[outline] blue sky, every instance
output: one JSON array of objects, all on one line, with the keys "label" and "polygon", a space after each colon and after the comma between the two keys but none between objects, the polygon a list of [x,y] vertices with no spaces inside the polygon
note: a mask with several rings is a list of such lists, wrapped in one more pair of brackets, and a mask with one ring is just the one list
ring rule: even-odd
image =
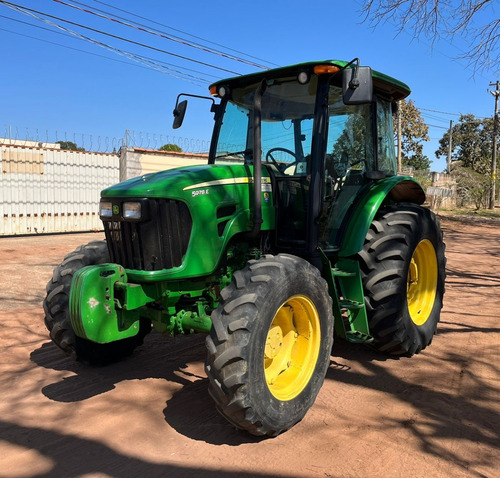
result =
[{"label": "blue sky", "polygon": [[[68,34],[34,17],[29,17],[0,4],[0,43],[3,47],[0,81],[0,137],[10,134],[17,137],[32,136],[71,140],[88,147],[90,142],[115,144],[128,131],[144,148],[186,138],[191,144],[209,140],[212,123],[207,102],[190,101],[185,123],[181,130],[172,130],[172,110],[179,92],[207,95],[207,82],[235,75],[219,69],[240,73],[258,71],[257,67],[130,28],[51,0],[11,0],[16,4],[172,53],[155,51],[73,25],[35,14],[114,48],[170,63],[183,74],[159,72],[158,67],[135,62],[131,58]],[[487,92],[489,83],[498,80],[498,72],[490,71],[473,74],[466,61],[453,59],[465,51],[467,38],[431,42],[423,38],[415,41],[409,33],[399,33],[393,24],[387,23],[374,29],[364,21],[361,12],[362,2],[275,0],[225,3],[194,0],[175,1],[87,0],[63,0],[69,4],[103,10],[107,16],[132,18],[142,24],[226,53],[245,58],[252,63],[280,66],[312,60],[360,58],[362,63],[406,82],[412,89],[411,97],[430,127],[430,141],[424,145],[424,152],[433,163],[433,170],[442,171],[445,167],[445,158],[436,159],[434,153],[451,120],[458,121],[458,114],[471,113],[480,117],[493,116],[494,98]],[[484,13],[491,18],[500,14],[497,2],[497,11],[491,9]],[[172,55],[177,55],[221,68],[213,68]],[[112,8],[112,6],[134,13],[135,17]],[[150,24],[146,19],[166,25]]]}]

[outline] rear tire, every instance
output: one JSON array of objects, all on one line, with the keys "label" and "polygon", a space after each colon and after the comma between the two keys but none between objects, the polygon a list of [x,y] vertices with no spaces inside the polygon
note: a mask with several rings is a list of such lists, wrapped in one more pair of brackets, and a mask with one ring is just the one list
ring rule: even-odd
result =
[{"label": "rear tire", "polygon": [[245,268],[235,273],[231,284],[223,290],[221,304],[212,314],[213,326],[206,342],[208,351],[206,365],[206,370],[209,380],[209,391],[219,412],[236,427],[258,436],[275,436],[288,429],[301,420],[312,405],[322,385],[330,360],[330,354],[333,341],[333,325],[332,304],[325,281],[321,277],[319,271],[303,259],[290,255],[282,254],[277,256],[265,256],[258,260],[250,261]]},{"label": "rear tire", "polygon": [[106,344],[99,344],[76,336],[72,328],[69,313],[69,298],[72,279],[75,272],[86,266],[109,262],[109,255],[105,241],[96,241],[88,244],[79,246],[76,250],[66,256],[61,264],[54,269],[52,280],[46,286],[47,295],[43,303],[45,314],[45,324],[54,343],[73,359],[96,365],[102,365],[117,361],[126,356],[130,355],[137,346],[142,344],[144,337],[151,329],[151,322],[141,320],[139,332],[136,336]]},{"label": "rear tire", "polygon": [[445,248],[439,224],[434,214],[428,209],[412,204],[401,204],[381,209],[371,225],[365,240],[364,248],[358,255],[361,269],[370,333],[375,339],[371,346],[380,351],[395,355],[404,355],[409,356],[418,353],[431,343],[439,322],[445,283]]}]

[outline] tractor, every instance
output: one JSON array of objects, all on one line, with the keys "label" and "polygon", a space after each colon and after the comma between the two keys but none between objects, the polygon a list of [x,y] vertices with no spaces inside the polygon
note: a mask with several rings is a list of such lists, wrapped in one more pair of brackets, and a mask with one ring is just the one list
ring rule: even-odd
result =
[{"label": "tractor", "polygon": [[[258,436],[275,436],[299,423],[316,400],[329,366],[334,337],[394,356],[414,356],[431,343],[439,321],[444,292],[445,260],[442,232],[434,214],[423,205],[426,195],[417,180],[397,172],[392,119],[398,102],[411,93],[406,84],[354,61],[331,60],[301,63],[217,81],[209,87],[214,126],[207,165],[180,167],[130,179],[102,190],[99,209],[106,239],[80,246],[55,268],[44,302],[45,322],[53,342],[74,359],[93,364],[106,364],[130,355],[152,328],[167,335],[206,333],[206,369],[210,394],[219,413],[237,428]],[[182,125],[188,103],[178,95],[174,111],[174,129]]]}]

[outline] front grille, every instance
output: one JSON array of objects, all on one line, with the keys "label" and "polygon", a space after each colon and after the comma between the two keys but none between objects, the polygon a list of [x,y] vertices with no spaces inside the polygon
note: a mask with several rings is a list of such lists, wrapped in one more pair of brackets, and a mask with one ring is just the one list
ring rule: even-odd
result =
[{"label": "front grille", "polygon": [[136,222],[120,220],[103,221],[111,261],[130,269],[149,271],[168,269],[180,266],[187,250],[192,228],[192,220],[187,206],[179,201],[163,199],[147,199],[148,213],[146,220]]}]

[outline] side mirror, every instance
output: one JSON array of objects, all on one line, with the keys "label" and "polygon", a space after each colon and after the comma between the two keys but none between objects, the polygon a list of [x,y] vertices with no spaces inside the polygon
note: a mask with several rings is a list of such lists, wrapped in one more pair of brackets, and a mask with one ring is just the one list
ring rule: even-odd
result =
[{"label": "side mirror", "polygon": [[187,107],[187,100],[183,100],[183,101],[177,104],[173,112],[174,118],[173,125],[173,129],[177,129],[182,125]]},{"label": "side mirror", "polygon": [[353,67],[355,68],[344,69],[342,73],[343,103],[347,105],[354,105],[368,103],[372,102],[373,98],[373,86],[371,68],[369,67]]}]

